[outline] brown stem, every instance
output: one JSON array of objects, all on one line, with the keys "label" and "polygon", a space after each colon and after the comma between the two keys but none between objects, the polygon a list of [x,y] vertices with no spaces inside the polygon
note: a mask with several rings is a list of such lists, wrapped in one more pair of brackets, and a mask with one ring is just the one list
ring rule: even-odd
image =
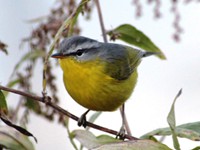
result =
[{"label": "brown stem", "polygon": [[103,36],[104,42],[107,43],[108,41],[107,42],[106,32],[104,24],[103,19],[101,8],[99,2],[99,0],[95,0],[95,1],[97,8],[99,19],[100,24]]},{"label": "brown stem", "polygon": [[[38,101],[44,103],[49,106],[56,110],[57,111],[61,114],[65,115],[69,117],[74,120],[78,121],[78,117],[65,110],[59,106],[50,102],[51,97],[48,97],[49,101],[48,102],[44,101],[44,98],[42,97],[38,97],[40,96],[33,95],[29,93],[13,89],[6,87],[0,85],[0,90],[2,90],[17,94],[23,96],[30,98],[33,100]],[[87,126],[91,127],[95,129],[103,131],[111,134],[116,135],[118,134],[118,132],[101,126],[88,122],[87,121]],[[138,140],[138,138],[132,136],[126,135],[125,134],[125,138],[131,140]]]}]

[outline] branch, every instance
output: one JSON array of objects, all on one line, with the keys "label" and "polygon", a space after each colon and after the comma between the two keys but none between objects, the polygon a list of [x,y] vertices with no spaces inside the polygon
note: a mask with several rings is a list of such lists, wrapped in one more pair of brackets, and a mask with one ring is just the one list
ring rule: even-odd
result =
[{"label": "branch", "polygon": [[108,41],[107,42],[106,32],[104,24],[103,19],[101,8],[99,2],[99,0],[95,0],[95,1],[97,8],[99,19],[100,24],[103,36],[104,42],[107,43]]},{"label": "branch", "polygon": [[[47,103],[44,99],[44,97],[37,96],[29,93],[6,87],[0,85],[0,90],[2,90],[17,94],[25,97],[31,98],[31,99],[39,102],[44,103],[59,112],[59,113],[69,117],[70,118],[76,121],[78,121],[78,117],[65,110],[59,106],[55,104],[51,103],[51,98],[49,97],[47,97],[48,99]],[[118,132],[101,126],[88,122],[87,121],[87,126],[88,126],[95,129],[100,130],[104,132],[111,133],[109,134],[117,135],[118,133]],[[131,140],[138,140],[138,138],[132,136],[126,135],[125,134],[125,138]]]}]

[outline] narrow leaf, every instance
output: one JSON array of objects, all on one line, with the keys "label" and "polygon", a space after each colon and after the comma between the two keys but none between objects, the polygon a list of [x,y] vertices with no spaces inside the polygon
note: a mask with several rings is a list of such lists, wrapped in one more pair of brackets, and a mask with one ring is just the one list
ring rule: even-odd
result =
[{"label": "narrow leaf", "polygon": [[75,150],[78,150],[78,148],[74,140],[74,136],[71,132],[69,128],[69,117],[64,117],[64,124],[66,127],[67,132],[69,136],[69,139],[71,143]]},{"label": "narrow leaf", "polygon": [[91,150],[171,150],[170,148],[163,144],[158,142],[156,142],[149,140],[139,140],[137,141],[128,141],[117,143],[112,143],[103,145],[93,149]]},{"label": "narrow leaf", "polygon": [[[17,84],[21,82],[21,79],[16,79],[9,81],[9,83],[7,85],[7,87],[11,88],[15,86]],[[5,96],[6,98],[9,92],[5,91],[3,92]]]},{"label": "narrow leaf", "polygon": [[[176,134],[178,137],[185,138],[195,141],[200,141],[200,122],[192,122],[194,123],[189,123],[177,126],[176,127]],[[152,131],[146,134],[141,137],[143,139],[149,139],[154,136],[168,136],[172,134],[171,130],[168,126],[167,128],[160,128]]]},{"label": "narrow leaf", "polygon": [[[97,111],[99,112],[96,112],[90,117],[88,121],[92,123],[94,123],[95,120],[100,116],[102,112],[101,111]],[[86,127],[87,130],[89,130],[89,127]]]},{"label": "narrow leaf", "polygon": [[74,130],[73,132],[74,136],[82,145],[88,149],[97,150],[136,150],[146,149],[151,150],[171,150],[167,146],[161,143],[152,141],[150,140],[144,140],[132,141],[124,142],[122,141],[107,135],[102,135],[95,137],[91,132],[84,130]]},{"label": "narrow leaf", "polygon": [[7,87],[11,88],[17,84],[21,82],[21,79],[14,79],[16,80],[11,80],[7,85]]},{"label": "narrow leaf", "polygon": [[192,149],[193,150],[200,150],[200,146],[198,146]]},{"label": "narrow leaf", "polygon": [[0,126],[0,147],[5,147],[6,149],[15,150],[34,150],[34,146],[33,145],[27,137],[22,134],[19,134],[19,132],[15,130],[14,129],[7,126]]},{"label": "narrow leaf", "polygon": [[123,24],[112,30],[108,32],[108,34],[113,40],[118,39],[130,44],[138,47],[144,50],[149,52],[153,52],[157,53],[157,56],[161,59],[166,59],[166,58],[163,52],[152,42],[150,38],[141,31],[137,29],[133,26],[129,24]]},{"label": "narrow leaf", "polygon": [[34,139],[37,144],[37,139],[33,136],[34,135],[30,133],[30,132],[23,128],[14,124],[5,118],[3,118],[2,116],[0,117],[3,122],[9,126],[14,128],[21,133],[27,136],[32,136]]},{"label": "narrow leaf", "polygon": [[100,116],[102,112],[101,111],[97,111],[99,112],[96,112],[90,117],[88,121],[92,123]]},{"label": "narrow leaf", "polygon": [[[100,111],[95,112],[91,117],[90,117],[88,121],[92,123],[96,122],[94,121],[103,113]],[[91,128],[88,126],[87,125],[86,130],[89,130]],[[80,150],[84,149],[83,148],[83,145],[81,145],[80,148]]]},{"label": "narrow leaf", "polygon": [[179,128],[187,129],[190,130],[198,132],[200,135],[200,121],[196,122],[188,123],[177,126]]},{"label": "narrow leaf", "polygon": [[5,97],[2,91],[0,89],[0,116],[3,112],[3,114],[7,114],[8,113],[7,104]]},{"label": "narrow leaf", "polygon": [[182,93],[182,89],[181,89],[176,96],[172,105],[169,113],[167,119],[169,125],[172,133],[172,135],[174,147],[176,150],[180,150],[180,144],[179,144],[176,132],[176,127],[175,112],[175,103],[177,99],[181,94]]},{"label": "narrow leaf", "polygon": [[187,138],[194,141],[200,141],[200,122],[192,122],[194,123],[189,123],[178,126],[177,125],[178,130],[179,128],[182,129],[182,132],[178,133],[178,137],[180,134],[180,138],[181,137]]},{"label": "narrow leaf", "polygon": [[94,134],[93,135],[90,131],[84,130],[74,130],[72,133],[75,139],[76,139],[85,147],[89,149],[93,149],[92,148],[100,146],[108,143],[119,142],[121,141],[119,140],[114,138],[107,135],[102,135],[98,137],[95,137]]},{"label": "narrow leaf", "polygon": [[29,98],[26,98],[25,106],[34,111],[35,113],[40,114],[41,112],[41,107],[38,102],[33,100]]}]

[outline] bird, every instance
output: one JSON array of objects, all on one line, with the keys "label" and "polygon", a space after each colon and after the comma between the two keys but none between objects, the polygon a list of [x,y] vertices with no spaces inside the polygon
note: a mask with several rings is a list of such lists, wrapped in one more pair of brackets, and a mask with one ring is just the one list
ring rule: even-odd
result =
[{"label": "bird", "polygon": [[[132,47],[120,44],[112,43],[106,43],[95,40],[87,37],[75,35],[67,38],[63,39],[58,47],[58,51],[50,57],[58,59],[60,65],[63,72],[63,80],[66,90],[73,99],[79,104],[88,110],[80,117],[78,121],[78,125],[86,127],[86,117],[87,113],[91,110],[96,111],[114,111],[124,104],[131,95],[136,85],[138,76],[137,69],[143,57],[149,56],[155,53],[140,50]],[[120,132],[124,131],[124,120],[121,127]],[[119,133],[122,135],[123,133]]]}]

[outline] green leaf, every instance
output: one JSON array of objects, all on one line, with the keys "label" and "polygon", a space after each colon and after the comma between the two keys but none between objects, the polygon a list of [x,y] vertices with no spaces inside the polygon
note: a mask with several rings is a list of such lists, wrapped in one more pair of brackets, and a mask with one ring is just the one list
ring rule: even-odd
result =
[{"label": "green leaf", "polygon": [[3,122],[7,125],[15,129],[21,133],[27,136],[30,136],[34,138],[35,142],[37,142],[37,139],[33,136],[34,135],[30,133],[30,132],[23,128],[12,123],[12,122],[1,116],[2,117],[0,117]]},{"label": "green leaf", "polygon": [[8,149],[15,150],[34,150],[34,146],[33,145],[27,137],[22,134],[21,134],[15,130],[11,128],[6,126],[7,127],[4,127],[0,126],[0,145],[2,145]]},{"label": "green leaf", "polygon": [[180,150],[180,146],[178,140],[176,132],[176,127],[175,112],[175,103],[177,99],[181,94],[182,93],[182,89],[181,89],[176,96],[172,105],[169,113],[167,117],[167,121],[170,127],[172,134],[173,141],[174,147],[176,150]]},{"label": "green leaf", "polygon": [[200,146],[198,146],[192,149],[193,150],[200,150]]},{"label": "green leaf", "polygon": [[0,89],[0,114],[3,113],[3,114],[7,114],[8,112],[7,103],[4,95],[2,91]]},{"label": "green leaf", "polygon": [[180,134],[180,138],[181,137],[187,138],[194,141],[200,141],[200,122],[192,122],[194,123],[189,123],[178,126],[177,125],[178,130],[179,128],[183,130],[182,131]]},{"label": "green leaf", "polygon": [[188,123],[177,126],[178,128],[182,128],[194,131],[198,132],[200,135],[200,121],[197,122],[189,123]]},{"label": "green leaf", "polygon": [[95,112],[91,117],[90,117],[88,121],[92,123],[100,116],[102,112],[100,111]]},{"label": "green leaf", "polygon": [[74,130],[73,132],[74,138],[76,138],[82,145],[88,149],[97,150],[122,150],[120,149],[127,150],[139,150],[143,149],[154,150],[170,150],[170,148],[169,148],[163,144],[149,140],[144,140],[132,141],[124,142],[120,140],[107,135],[101,135],[97,137],[94,136],[91,132],[84,130]]},{"label": "green leaf", "polygon": [[93,149],[91,150],[171,150],[170,148],[165,145],[158,142],[156,142],[149,140],[140,140],[136,141],[128,141],[117,143],[106,144]]},{"label": "green leaf", "polygon": [[17,84],[21,82],[21,79],[17,79],[10,81],[7,85],[7,87],[11,88]]},{"label": "green leaf", "polygon": [[[100,111],[96,111],[98,112],[94,112],[92,116],[90,117],[88,121],[92,123],[94,123],[94,121],[103,113]],[[89,130],[91,128],[88,126],[87,125],[86,130]],[[83,148],[83,145],[81,145],[80,150],[84,149]]]},{"label": "green leaf", "polygon": [[27,97],[26,99],[25,106],[30,109],[34,111],[35,113],[40,114],[41,112],[41,105],[40,107],[39,102],[35,101],[30,98]]},{"label": "green leaf", "polygon": [[[100,111],[95,112],[91,117],[90,117],[88,121],[92,123],[94,123],[95,120],[100,116],[102,112]],[[86,127],[86,128],[88,131],[90,127]]]},{"label": "green leaf", "polygon": [[[177,126],[176,127],[176,134],[178,137],[185,138],[195,141],[200,141],[200,122],[192,122],[194,123],[189,123]],[[152,137],[153,136],[168,136],[172,134],[171,130],[168,126],[167,128],[162,128],[154,130],[146,134],[141,137],[143,139],[148,139]]]},{"label": "green leaf", "polygon": [[[13,79],[15,80],[11,80],[7,85],[7,87],[11,88],[15,86],[17,84],[21,82],[21,79]],[[9,92],[5,91],[3,92],[5,96],[6,98]]]},{"label": "green leaf", "polygon": [[96,137],[89,131],[85,130],[74,130],[72,133],[74,138],[78,140],[83,146],[89,149],[91,149],[95,147],[96,147],[109,143],[120,142],[120,140],[114,138],[107,135],[103,135]]},{"label": "green leaf", "polygon": [[130,44],[138,47],[146,51],[151,52],[155,52],[160,59],[166,59],[165,55],[164,54],[151,40],[151,39],[147,36],[141,31],[137,29],[133,26],[129,24],[123,24],[112,30],[108,32],[108,34],[113,40],[118,39]]},{"label": "green leaf", "polygon": [[160,128],[147,133],[140,137],[142,139],[149,139],[153,137],[154,136],[166,136],[171,135],[171,131],[170,128],[166,127],[168,128]]},{"label": "green leaf", "polygon": [[69,138],[70,141],[75,150],[78,150],[78,148],[74,140],[74,136],[71,132],[69,128],[69,117],[64,117],[64,124],[66,128]]}]

